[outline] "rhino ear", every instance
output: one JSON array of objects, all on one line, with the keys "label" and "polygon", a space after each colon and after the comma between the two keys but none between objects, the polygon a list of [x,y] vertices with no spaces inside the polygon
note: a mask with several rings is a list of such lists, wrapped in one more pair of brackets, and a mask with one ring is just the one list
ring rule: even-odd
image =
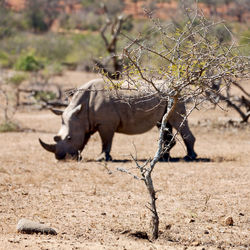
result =
[{"label": "rhino ear", "polygon": [[82,108],[82,104],[80,104],[72,110],[72,114],[76,115],[80,112]]},{"label": "rhino ear", "polygon": [[51,110],[50,108],[51,112],[57,115],[62,115],[63,113],[63,111],[61,110],[51,108]]}]

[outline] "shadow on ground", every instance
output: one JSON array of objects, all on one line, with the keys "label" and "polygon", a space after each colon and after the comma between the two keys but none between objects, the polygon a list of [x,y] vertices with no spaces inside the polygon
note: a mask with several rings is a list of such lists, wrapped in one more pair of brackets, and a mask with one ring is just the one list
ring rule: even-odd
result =
[{"label": "shadow on ground", "polygon": [[[183,159],[185,158],[177,157],[173,157],[172,159],[172,157],[167,161],[159,161],[160,163],[173,162],[211,162],[215,161],[209,158],[199,158],[187,160]],[[125,163],[132,162],[135,160],[129,159],[113,159],[112,162],[117,163]],[[96,160],[92,159],[88,159],[84,161],[88,162],[96,162]],[[149,159],[137,159],[138,162],[144,162],[148,160]]]}]

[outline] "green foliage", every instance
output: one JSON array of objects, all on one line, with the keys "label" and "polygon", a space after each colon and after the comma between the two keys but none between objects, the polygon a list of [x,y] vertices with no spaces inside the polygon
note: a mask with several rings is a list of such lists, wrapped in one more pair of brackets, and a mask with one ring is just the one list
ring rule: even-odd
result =
[{"label": "green foliage", "polygon": [[122,25],[122,30],[129,32],[132,31],[133,27],[134,27],[133,20],[132,18],[128,18]]},{"label": "green foliage", "polygon": [[63,67],[60,63],[56,62],[52,63],[47,65],[46,66],[43,70],[42,74],[48,77],[57,76],[62,75],[63,73],[64,68]]},{"label": "green foliage", "polygon": [[19,125],[12,121],[6,121],[0,124],[0,132],[15,132],[20,130]]},{"label": "green foliage", "polygon": [[5,26],[4,28],[4,26],[0,26],[0,39],[4,37],[10,36],[12,33],[12,31],[9,26]]},{"label": "green foliage", "polygon": [[[124,76],[128,76],[129,79],[140,78],[147,83],[152,85],[155,90],[154,80],[164,80],[164,84],[168,91],[172,90],[178,97],[185,99],[204,93],[206,89],[213,88],[214,81],[222,81],[230,84],[230,79],[234,79],[240,77],[244,77],[248,74],[247,70],[248,68],[246,59],[239,54],[239,50],[236,44],[227,42],[231,38],[231,34],[228,29],[223,26],[206,19],[201,15],[196,15],[194,11],[194,16],[198,20],[194,22],[192,18],[186,18],[186,23],[175,25],[166,25],[156,22],[155,29],[151,29],[151,35],[148,40],[148,36],[129,48],[125,52],[130,62],[127,72],[124,72]],[[221,38],[217,34],[222,34]],[[225,34],[229,34],[228,38]]]},{"label": "green foliage", "polygon": [[29,27],[33,30],[31,31],[39,32],[43,32],[48,31],[52,24],[54,20],[58,17],[60,8],[61,1],[57,0],[26,0],[26,3],[27,7],[25,10],[25,16],[29,25]]},{"label": "green foliage", "polygon": [[10,13],[7,9],[3,8],[0,8],[0,39],[11,35],[13,30],[11,29],[13,28],[11,22],[10,17]]},{"label": "green foliage", "polygon": [[56,94],[54,92],[50,91],[37,91],[34,96],[35,100],[38,102],[45,100],[46,101],[54,100],[56,98]]},{"label": "green foliage", "polygon": [[242,45],[249,45],[250,43],[250,29],[248,29],[248,30],[244,32],[241,34],[240,43]]},{"label": "green foliage", "polygon": [[250,30],[246,30],[248,31],[243,32],[240,39],[240,45],[242,45],[241,48],[242,53],[249,56],[250,54]]},{"label": "green foliage", "polygon": [[28,26],[26,20],[26,19],[22,13],[14,12],[9,9],[2,7],[0,7],[0,39],[7,38],[5,37],[10,37],[16,33],[18,31],[24,30],[28,28]]},{"label": "green foliage", "polygon": [[215,36],[219,41],[219,42],[224,43],[222,42],[227,42],[231,41],[231,36],[229,28],[230,29],[228,26],[227,28],[223,25],[217,25],[214,30]]},{"label": "green foliage", "polygon": [[58,34],[49,33],[43,36],[35,37],[32,40],[33,47],[38,57],[44,58],[49,62],[53,61],[58,62],[62,62],[69,53],[74,49],[70,37],[65,36]]},{"label": "green foliage", "polygon": [[9,55],[4,51],[0,51],[0,67],[7,68],[11,66],[12,65]]},{"label": "green foliage", "polygon": [[18,60],[16,64],[15,63],[15,67],[17,70],[28,71],[37,71],[43,68],[43,63],[35,57],[33,53],[26,53],[22,55],[21,55]]},{"label": "green foliage", "polygon": [[26,16],[28,25],[29,27],[30,28],[37,32],[42,32],[47,31],[49,27],[45,21],[45,17],[43,13],[39,10],[35,11],[30,11],[32,10],[28,11]]},{"label": "green foliage", "polygon": [[73,44],[74,49],[67,55],[64,61],[64,63],[69,64],[79,64],[83,65],[83,64],[91,67],[92,63],[92,58],[98,58],[101,56],[103,57],[107,55],[106,49],[105,51],[103,41],[100,35],[98,34],[89,32],[85,34],[73,35],[71,39],[72,39],[74,46]]}]

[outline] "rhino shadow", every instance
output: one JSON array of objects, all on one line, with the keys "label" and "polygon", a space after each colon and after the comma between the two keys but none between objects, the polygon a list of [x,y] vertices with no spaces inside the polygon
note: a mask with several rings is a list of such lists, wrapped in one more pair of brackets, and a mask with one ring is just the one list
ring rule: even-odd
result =
[{"label": "rhino shadow", "polygon": [[[185,159],[181,157],[172,157],[167,161],[158,161],[161,163],[165,163],[172,162],[170,163],[179,162],[187,163],[190,162],[212,162],[213,160],[209,158],[203,158],[189,159]],[[127,163],[135,161],[132,159],[113,159],[113,160],[109,162],[118,163]],[[90,159],[88,159],[83,161],[87,162],[97,162],[96,160]],[[137,159],[138,162],[144,162],[148,160],[149,159],[145,159],[141,158],[143,159]]]}]

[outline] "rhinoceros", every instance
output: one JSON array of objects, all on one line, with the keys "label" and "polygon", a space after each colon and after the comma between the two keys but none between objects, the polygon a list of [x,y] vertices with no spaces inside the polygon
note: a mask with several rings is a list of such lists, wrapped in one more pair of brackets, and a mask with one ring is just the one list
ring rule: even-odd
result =
[{"label": "rhinoceros", "polygon": [[[130,135],[143,133],[149,130],[153,127],[161,122],[163,116],[166,111],[167,105],[166,99],[160,98],[158,93],[134,95],[125,94],[120,90],[109,90],[106,82],[102,79],[95,79],[85,84],[76,91],[69,104],[64,111],[54,112],[62,116],[62,124],[58,133],[54,138],[55,144],[48,144],[39,139],[40,143],[44,149],[55,154],[55,157],[59,160],[64,159],[68,154],[72,157],[78,157],[80,153],[84,148],[92,134],[98,131],[102,142],[102,151],[98,159],[108,161],[113,160],[110,154],[114,133],[122,133]],[[189,128],[187,120],[180,126],[186,113],[185,105],[182,103],[177,103],[176,107],[169,119],[168,124],[168,129],[164,133],[165,146],[172,142],[169,148],[162,157],[163,160],[169,160],[169,149],[174,146],[175,142],[172,138],[172,127],[179,130],[185,144],[187,151],[186,159],[195,159],[197,155],[194,150],[195,138]]]}]

